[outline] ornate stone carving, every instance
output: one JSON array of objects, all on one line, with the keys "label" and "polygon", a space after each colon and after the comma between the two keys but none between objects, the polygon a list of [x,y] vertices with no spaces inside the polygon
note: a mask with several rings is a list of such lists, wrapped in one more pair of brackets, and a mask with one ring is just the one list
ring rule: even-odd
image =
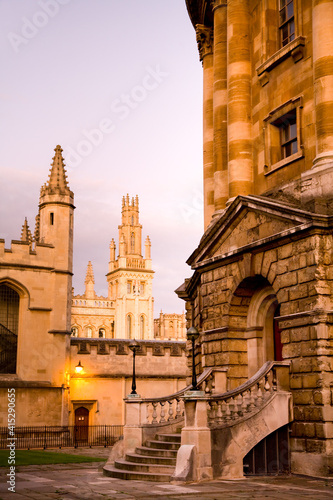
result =
[{"label": "ornate stone carving", "polygon": [[213,50],[213,30],[205,25],[196,24],[196,41],[197,41],[200,58],[201,62],[205,56],[209,54],[212,54]]}]

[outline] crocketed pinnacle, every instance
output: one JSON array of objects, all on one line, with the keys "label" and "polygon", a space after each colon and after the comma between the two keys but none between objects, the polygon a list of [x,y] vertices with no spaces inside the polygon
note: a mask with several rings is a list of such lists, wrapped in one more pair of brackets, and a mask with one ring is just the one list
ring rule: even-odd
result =
[{"label": "crocketed pinnacle", "polygon": [[88,263],[86,275],[85,282],[85,284],[91,283],[95,283],[94,279],[94,275],[93,268],[91,261],[88,262]]},{"label": "crocketed pinnacle", "polygon": [[21,234],[21,241],[31,243],[32,239],[32,234],[29,227],[28,222],[26,216],[22,227]]},{"label": "crocketed pinnacle", "polygon": [[57,145],[55,149],[55,155],[52,162],[48,180],[46,184],[42,187],[41,194],[51,194],[53,193],[66,194],[70,193],[70,189],[68,185],[66,172],[64,160],[62,156],[62,149],[60,145]]}]

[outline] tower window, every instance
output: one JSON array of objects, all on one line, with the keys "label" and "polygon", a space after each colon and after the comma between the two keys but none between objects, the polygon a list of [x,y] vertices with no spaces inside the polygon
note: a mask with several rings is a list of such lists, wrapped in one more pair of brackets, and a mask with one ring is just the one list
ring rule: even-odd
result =
[{"label": "tower window", "polygon": [[128,314],[126,320],[127,337],[127,338],[131,338],[132,334],[132,319],[130,314]]},{"label": "tower window", "polygon": [[145,331],[145,319],[143,315],[141,315],[140,318],[140,338],[143,339],[144,339]]},{"label": "tower window", "polygon": [[131,294],[132,292],[132,283],[131,281],[127,281],[127,294]]},{"label": "tower window", "polygon": [[105,329],[101,328],[99,330],[99,338],[105,338]]},{"label": "tower window", "polygon": [[280,0],[280,7],[279,11],[280,19],[280,28],[281,46],[283,47],[293,40],[295,39],[295,33],[294,10],[294,0]]},{"label": "tower window", "polygon": [[50,214],[50,225],[54,225],[54,214],[52,211]]},{"label": "tower window", "polygon": [[131,253],[133,254],[135,251],[135,237],[134,233],[131,233]]}]

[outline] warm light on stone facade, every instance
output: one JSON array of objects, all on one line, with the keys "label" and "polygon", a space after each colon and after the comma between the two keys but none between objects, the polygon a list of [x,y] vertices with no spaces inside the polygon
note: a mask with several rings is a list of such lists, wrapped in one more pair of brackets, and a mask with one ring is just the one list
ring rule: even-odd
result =
[{"label": "warm light on stone facade", "polygon": [[[196,349],[196,363],[198,374],[206,367],[224,367],[227,371],[227,389],[234,390],[251,377],[269,360],[290,363],[289,381],[292,409],[283,408],[284,416],[279,425],[290,424],[289,446],[292,472],[320,476],[331,476],[333,467],[332,352],[333,268],[332,264],[333,164],[333,1],[292,0],[287,6],[279,1],[215,0],[187,0],[186,4],[193,25],[203,67],[203,105],[205,232],[198,247],[187,260],[194,273],[176,292],[186,301],[187,325],[196,327],[201,333]],[[248,431],[244,423],[228,430],[216,428],[212,434],[212,468],[214,476],[239,477],[245,452],[239,444]],[[262,412],[262,429],[257,429],[260,418],[251,422],[261,440],[270,434]],[[218,442],[231,448],[220,452]],[[267,424],[275,432],[278,425]]]}]

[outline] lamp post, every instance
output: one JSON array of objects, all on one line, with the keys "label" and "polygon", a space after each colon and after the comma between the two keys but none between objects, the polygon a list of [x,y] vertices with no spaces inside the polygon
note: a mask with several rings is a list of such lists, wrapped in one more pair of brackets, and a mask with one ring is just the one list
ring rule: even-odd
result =
[{"label": "lamp post", "polygon": [[195,345],[195,340],[199,337],[199,333],[197,329],[196,328],[192,326],[187,331],[187,339],[192,342],[192,390],[194,391],[198,390],[197,387],[197,383],[195,365],[195,351],[194,353]]},{"label": "lamp post", "polygon": [[137,395],[136,388],[136,384],[135,365],[135,358],[136,352],[139,348],[139,344],[135,339],[129,344],[129,348],[132,350],[133,354],[133,365],[132,384],[132,389],[131,394],[133,395]]}]

